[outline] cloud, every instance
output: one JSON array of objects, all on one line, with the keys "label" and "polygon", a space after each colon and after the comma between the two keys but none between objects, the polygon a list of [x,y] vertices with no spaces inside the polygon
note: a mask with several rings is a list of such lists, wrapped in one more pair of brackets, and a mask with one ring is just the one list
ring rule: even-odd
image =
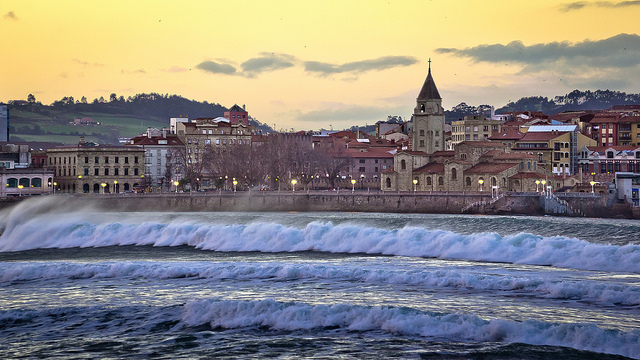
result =
[{"label": "cloud", "polygon": [[526,46],[520,41],[514,41],[504,45],[500,44],[480,45],[475,47],[462,49],[450,48],[440,48],[435,51],[439,53],[468,58],[476,62],[485,62],[499,64],[517,64],[523,66],[522,72],[536,72],[556,67],[560,68],[564,65],[568,68],[576,69],[580,67],[615,68],[630,68],[640,65],[640,36],[633,34],[620,34],[606,39],[593,41],[587,40],[575,44],[567,42],[556,42]]},{"label": "cloud", "polygon": [[73,61],[79,64],[86,66],[93,66],[100,67],[104,66],[104,64],[98,63],[90,63],[86,61],[84,61],[74,58]]},{"label": "cloud", "polygon": [[260,73],[273,71],[293,67],[294,65],[295,58],[292,56],[284,54],[267,54],[263,53],[262,56],[250,59],[241,64],[243,75],[249,77],[253,77]]},{"label": "cloud", "polygon": [[345,63],[340,65],[314,61],[308,61],[304,63],[305,71],[318,74],[321,76],[328,76],[333,74],[348,73],[357,74],[369,71],[379,71],[401,66],[409,66],[419,62],[414,57],[406,56],[387,56],[374,59]]},{"label": "cloud", "polygon": [[123,70],[125,69],[121,70],[121,74],[146,74],[146,71],[144,69],[132,70],[134,71],[128,70]]},{"label": "cloud", "polygon": [[16,21],[19,20],[15,13],[12,11],[10,11],[3,15],[4,20],[5,19],[12,20]]},{"label": "cloud", "polygon": [[196,68],[213,74],[236,75],[236,68],[231,65],[226,64],[222,64],[211,61],[204,61],[196,65]]},{"label": "cloud", "polygon": [[357,80],[357,74],[370,71],[380,71],[402,66],[409,66],[419,62],[416,58],[408,56],[389,56],[341,64],[336,64],[314,61],[302,61],[291,55],[286,54],[266,53],[261,53],[259,57],[252,58],[240,64],[240,72],[234,66],[227,63],[230,61],[218,62],[207,60],[197,65],[196,68],[214,74],[235,75],[253,78],[260,74],[290,68],[297,66],[302,65],[306,72],[325,77],[336,74],[345,74],[350,75],[343,80],[350,81]]},{"label": "cloud", "polygon": [[175,73],[184,72],[188,71],[188,69],[181,67],[175,66],[175,65],[168,69],[164,69],[160,71],[162,71],[170,73]]},{"label": "cloud", "polygon": [[640,0],[633,0],[631,1],[623,1],[619,2],[605,1],[597,1],[593,2],[579,1],[565,4],[561,5],[560,10],[566,12],[582,9],[586,7],[611,8],[623,8],[636,6],[640,6]]}]

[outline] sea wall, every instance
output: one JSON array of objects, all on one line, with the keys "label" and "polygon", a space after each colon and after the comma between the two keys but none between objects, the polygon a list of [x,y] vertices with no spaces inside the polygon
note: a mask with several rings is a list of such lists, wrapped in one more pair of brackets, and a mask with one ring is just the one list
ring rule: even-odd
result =
[{"label": "sea wall", "polygon": [[[378,193],[363,192],[359,193],[313,192],[284,193],[272,192],[231,192],[227,193],[141,195],[109,196],[95,196],[100,205],[108,209],[123,211],[269,211],[319,211],[378,212],[407,213],[496,214],[544,215],[633,218],[630,206],[607,206],[606,194],[580,194],[560,195],[548,200],[545,208],[545,197],[536,193],[505,193],[499,199],[492,198],[490,193]],[[566,203],[567,211],[559,213],[548,209],[548,202],[552,200]]]},{"label": "sea wall", "polygon": [[[250,192],[143,194],[111,194],[101,195],[95,194],[40,196],[34,198],[56,199],[47,203],[47,207],[74,208],[90,206],[98,210],[131,212],[136,211],[164,211],[187,212],[222,211],[254,211],[258,212],[275,211],[321,212],[326,211],[409,213],[488,214],[515,215],[541,215],[640,218],[640,212],[634,213],[628,204],[611,204],[607,195],[578,193],[558,194],[548,197],[535,193],[504,193],[497,197],[492,197],[490,193],[454,193],[370,192],[366,191],[346,192],[318,191],[314,192]],[[0,208],[14,205],[19,199],[0,201]]]}]

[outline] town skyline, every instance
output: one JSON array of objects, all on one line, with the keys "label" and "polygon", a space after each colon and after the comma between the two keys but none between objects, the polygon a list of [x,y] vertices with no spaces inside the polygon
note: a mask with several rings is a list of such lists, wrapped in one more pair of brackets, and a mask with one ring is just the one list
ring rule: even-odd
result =
[{"label": "town skyline", "polygon": [[640,1],[557,2],[548,0],[529,4],[494,1],[481,4],[462,2],[331,2],[313,3],[288,1],[227,3],[191,2],[187,4],[149,2],[96,4],[33,2],[8,2],[0,16],[0,32],[13,35],[4,41],[8,56],[0,58],[3,69],[0,102],[25,98],[30,92],[45,104],[66,96],[98,98],[114,92],[125,97],[147,92],[176,94],[199,101],[217,102],[228,108],[235,103],[247,105],[247,110],[260,121],[281,128],[340,128],[383,120],[389,115],[410,116],[431,57],[432,70],[446,110],[463,101],[473,105],[502,104],[532,95],[550,96],[579,90],[609,89],[636,93],[640,74],[640,37],[632,19],[640,10]]}]

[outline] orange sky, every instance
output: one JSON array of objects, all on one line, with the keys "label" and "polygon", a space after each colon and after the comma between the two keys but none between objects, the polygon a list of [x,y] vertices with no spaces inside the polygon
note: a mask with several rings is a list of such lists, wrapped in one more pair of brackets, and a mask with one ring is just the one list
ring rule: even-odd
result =
[{"label": "orange sky", "polygon": [[94,98],[150,92],[177,94],[190,99],[219,103],[226,107],[244,103],[252,116],[279,129],[299,129],[340,128],[374,123],[392,114],[409,118],[427,70],[427,59],[432,58],[432,71],[446,110],[464,101],[471,105],[489,104],[499,107],[525,96],[539,95],[548,96],[562,95],[574,89],[607,89],[640,93],[640,24],[640,1],[439,1],[131,1],[4,1],[0,10],[0,27],[3,49],[0,59],[0,102],[26,98],[30,92],[46,105],[65,96]]}]

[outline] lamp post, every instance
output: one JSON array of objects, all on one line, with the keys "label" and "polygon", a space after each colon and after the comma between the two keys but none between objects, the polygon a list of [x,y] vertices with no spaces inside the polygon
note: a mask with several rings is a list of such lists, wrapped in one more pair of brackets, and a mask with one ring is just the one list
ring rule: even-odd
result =
[{"label": "lamp post", "polygon": [[295,192],[295,185],[297,184],[297,180],[296,179],[292,179],[291,181],[292,187],[292,192]]},{"label": "lamp post", "polygon": [[54,187],[54,191],[53,192],[55,196],[56,186],[57,188],[57,182],[55,182],[53,183]]},{"label": "lamp post", "polygon": [[355,185],[356,181],[355,179],[351,179],[352,189],[352,194],[355,190]]},{"label": "lamp post", "polygon": [[19,196],[23,196],[21,194],[21,192],[24,186],[22,185],[18,185],[19,191]]},{"label": "lamp post", "polygon": [[484,191],[483,190],[483,185],[484,181],[483,179],[479,179],[478,182],[480,186],[480,192]]},{"label": "lamp post", "polygon": [[176,188],[175,191],[177,195],[178,189],[179,182],[178,181],[174,181],[173,185],[174,184]]},{"label": "lamp post", "polygon": [[101,182],[102,192],[104,195],[105,193],[105,188],[107,184],[103,182],[102,184]]},{"label": "lamp post", "polygon": [[593,195],[594,191],[594,186],[596,183],[595,181],[592,181],[590,182],[591,188],[592,191],[591,192]]},{"label": "lamp post", "polygon": [[417,189],[417,185],[418,181],[417,179],[413,179],[414,190],[414,194],[415,193]]},{"label": "lamp post", "polygon": [[117,190],[118,181],[116,179],[114,182],[114,193],[115,193],[119,192]]},{"label": "lamp post", "polygon": [[234,193],[235,193],[237,189],[237,186],[238,182],[235,178],[233,179]]},{"label": "lamp post", "polygon": [[542,182],[539,180],[535,180],[536,188],[536,193],[540,192],[539,191],[539,184]]},{"label": "lamp post", "polygon": [[541,180],[540,182],[542,186],[543,190],[544,192],[545,190],[545,188],[546,180]]}]

